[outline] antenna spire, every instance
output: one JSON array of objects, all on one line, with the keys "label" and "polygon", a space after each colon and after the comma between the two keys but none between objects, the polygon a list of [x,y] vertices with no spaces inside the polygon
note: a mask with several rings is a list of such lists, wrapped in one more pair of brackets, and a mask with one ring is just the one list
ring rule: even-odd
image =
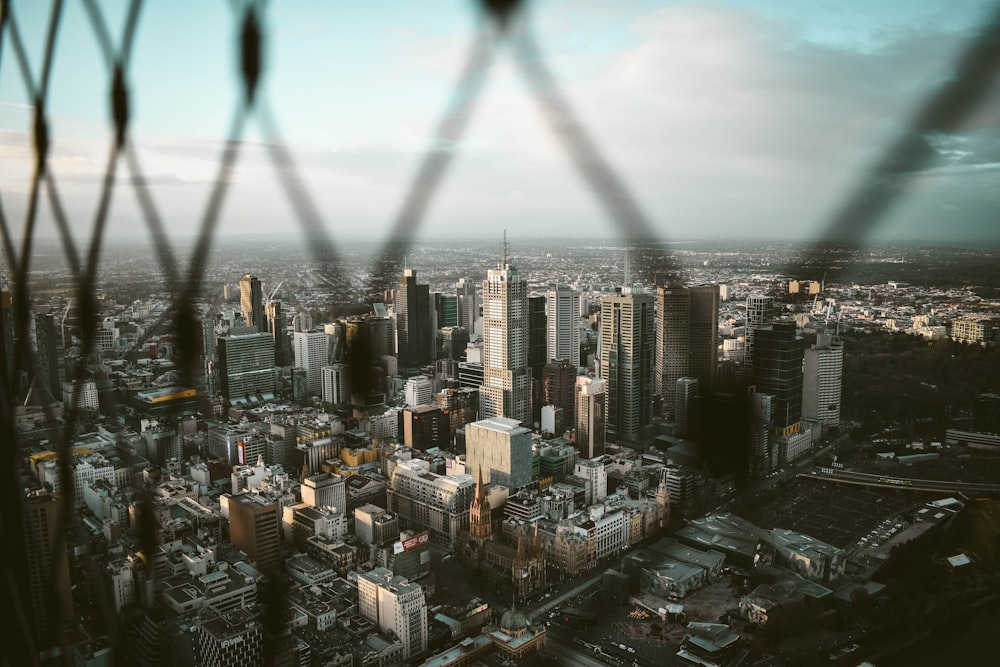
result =
[{"label": "antenna spire", "polygon": [[509,259],[509,248],[507,238],[507,231],[504,227],[503,236],[503,241],[502,246],[503,250],[502,255],[502,263],[505,267],[508,263]]},{"label": "antenna spire", "polygon": [[631,236],[629,230],[626,233],[626,238],[624,280],[624,287],[631,287],[630,251],[631,249]]}]

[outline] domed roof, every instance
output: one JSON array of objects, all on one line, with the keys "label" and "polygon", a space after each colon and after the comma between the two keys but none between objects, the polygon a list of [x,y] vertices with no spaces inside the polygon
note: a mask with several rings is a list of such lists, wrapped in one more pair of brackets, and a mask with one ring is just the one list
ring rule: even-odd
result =
[{"label": "domed roof", "polygon": [[500,626],[506,632],[514,632],[526,629],[529,627],[527,618],[522,612],[513,607],[502,614]]}]

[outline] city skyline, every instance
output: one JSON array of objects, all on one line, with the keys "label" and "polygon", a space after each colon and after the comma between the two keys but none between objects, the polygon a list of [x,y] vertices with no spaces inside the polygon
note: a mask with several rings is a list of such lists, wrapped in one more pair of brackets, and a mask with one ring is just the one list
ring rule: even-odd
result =
[{"label": "city skyline", "polygon": [[[531,4],[529,20],[564,93],[664,240],[740,238],[807,239],[819,235],[828,219],[949,70],[963,47],[988,18],[986,0],[954,6],[942,1],[845,5],[805,9],[774,2],[664,3],[643,1],[579,8],[565,1]],[[351,238],[358,227],[374,238],[384,236],[445,104],[477,20],[468,3],[451,3],[430,14],[402,3],[388,13],[360,7],[330,12],[308,5],[268,8],[264,86],[291,149],[334,239]],[[211,183],[227,116],[238,91],[232,42],[218,37],[237,25],[224,6],[207,5],[181,23],[167,5],[145,7],[127,80],[133,85],[131,130],[155,201],[160,202],[169,234],[193,234]],[[510,50],[500,49],[476,113],[418,236],[426,238],[506,225],[518,236],[534,229],[611,236],[615,228],[555,140],[513,66]],[[875,230],[872,239],[992,240],[997,130],[986,107],[950,132],[922,137],[934,157],[911,178],[911,186]],[[106,74],[82,9],[71,2],[65,11],[52,77],[51,162],[74,234],[87,234],[107,149]],[[217,233],[264,233],[293,214],[264,155],[262,139],[252,123]],[[0,78],[0,139],[6,154],[0,173],[7,213],[21,219],[31,165],[30,104],[16,75]],[[109,228],[111,235],[135,234],[142,226],[124,170],[120,168]],[[47,17],[45,3],[32,3],[15,8],[34,66]],[[40,207],[38,235],[53,236],[50,210]],[[200,77],[177,77],[196,58]],[[181,33],[190,46],[181,52],[171,47]],[[114,35],[120,8],[107,8]],[[404,113],[393,101],[403,94],[409,99]]]}]

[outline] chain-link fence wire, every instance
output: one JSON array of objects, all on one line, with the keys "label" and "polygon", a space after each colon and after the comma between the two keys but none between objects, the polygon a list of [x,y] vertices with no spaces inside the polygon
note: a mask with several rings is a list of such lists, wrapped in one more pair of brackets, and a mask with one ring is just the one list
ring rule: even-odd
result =
[{"label": "chain-link fence wire", "polygon": [[[170,242],[129,131],[131,86],[127,71],[143,3],[131,0],[117,45],[96,0],[81,0],[108,72],[111,125],[107,162],[88,247],[78,250],[70,232],[85,223],[63,205],[49,155],[47,98],[64,2],[53,1],[40,67],[32,68],[12,0],[0,0],[0,54],[5,40],[11,44],[13,63],[0,62],[0,76],[19,75],[32,100],[34,165],[18,250],[14,247],[15,230],[4,209],[0,191],[0,233],[12,283],[12,338],[0,337],[0,450],[4,456],[0,484],[0,531],[6,563],[2,602],[14,613],[14,623],[7,625],[4,664],[38,664],[31,624],[23,511],[25,474],[13,407],[25,397],[12,378],[27,378],[30,390],[43,396],[49,422],[54,422],[51,405],[58,393],[37,370],[30,340],[32,251],[40,197],[46,195],[74,284],[81,325],[81,359],[91,358],[97,348],[98,311],[96,297],[102,244],[119,168],[126,171],[171,296],[171,303],[146,334],[146,338],[169,331],[175,338],[182,382],[190,385],[200,371],[201,329],[195,307],[205,293],[204,273],[248,124],[255,121],[265,141],[267,155],[302,233],[313,263],[334,287],[350,284],[334,238],[304,185],[292,153],[285,147],[277,120],[260,86],[267,3],[262,0],[232,0],[229,4],[240,35],[234,54],[240,64],[242,94],[235,106],[211,192],[201,216],[197,241],[184,271]],[[514,61],[552,131],[623,238],[632,246],[635,278],[651,284],[657,275],[683,281],[660,235],[585,130],[559,88],[532,33],[522,0],[480,0],[478,29],[448,107],[411,182],[387,238],[376,255],[367,292],[373,296],[392,285],[456,151],[479,98],[491,63],[504,48]],[[818,242],[800,257],[799,266],[814,271],[826,265],[824,249],[829,241],[860,249],[894,201],[904,195],[909,177],[929,164],[933,156],[927,134],[953,131],[982,101],[1000,66],[1000,11],[996,12],[957,62],[953,75],[932,94],[880,160],[873,165],[829,221]],[[73,481],[69,452],[79,425],[79,412],[68,406],[65,423],[56,445],[61,483],[60,527],[53,554],[77,542]],[[265,632],[271,652],[282,633],[284,594],[279,573],[269,573],[272,583],[262,590]],[[135,488],[137,547],[149,554],[160,541],[149,488]],[[97,596],[117,664],[128,664],[119,621],[106,594]],[[54,575],[47,578],[50,617],[68,665],[73,661],[58,601]],[[79,384],[86,378],[86,364],[80,363],[71,382]]]}]

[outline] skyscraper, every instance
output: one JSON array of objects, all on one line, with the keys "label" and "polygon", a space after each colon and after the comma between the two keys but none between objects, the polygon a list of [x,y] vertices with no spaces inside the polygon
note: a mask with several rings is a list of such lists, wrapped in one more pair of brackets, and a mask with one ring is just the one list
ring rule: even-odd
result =
[{"label": "skyscraper", "polygon": [[546,361],[566,359],[574,366],[579,366],[580,362],[579,294],[570,287],[556,286],[548,290],[546,302],[547,335],[546,342]]},{"label": "skyscraper", "polygon": [[[23,582],[28,594],[26,602],[30,610],[35,645],[40,651],[56,643],[61,629],[58,621],[68,622],[74,619],[67,543],[59,539],[59,499],[46,490],[28,491],[22,505],[23,517],[24,544],[28,568],[27,581]],[[62,542],[62,549],[56,552],[56,545]]]},{"label": "skyscraper", "polygon": [[278,511],[276,504],[268,502],[259,496],[245,493],[230,497],[229,506],[230,538],[233,545],[247,554],[261,572],[268,574],[280,572],[283,565],[280,543]]},{"label": "skyscraper", "polygon": [[656,342],[656,357],[657,371],[654,381],[654,392],[662,397],[664,408],[672,413],[676,404],[674,390],[678,379],[682,377],[697,377],[699,390],[708,395],[714,390],[716,370],[718,339],[718,287],[713,285],[690,287],[661,287],[657,291]]},{"label": "skyscraper", "polygon": [[502,485],[508,487],[512,493],[530,483],[532,474],[532,440],[531,431],[519,425],[517,421],[499,417],[472,422],[466,426],[466,454],[467,470],[481,472],[484,481]]},{"label": "skyscraper", "polygon": [[263,308],[263,296],[261,284],[257,277],[250,275],[245,275],[240,281],[240,299],[242,313],[247,326],[255,326],[260,333],[268,330]]},{"label": "skyscraper", "polygon": [[795,323],[787,320],[777,320],[766,326],[756,327],[754,335],[753,374],[752,380],[757,392],[771,394],[775,396],[773,420],[776,429],[781,429],[797,424],[801,418],[803,373],[802,369],[803,359],[802,339],[797,337]]},{"label": "skyscraper", "polygon": [[267,333],[252,333],[217,337],[219,377],[221,394],[226,401],[231,402],[239,398],[257,394],[274,393],[278,377],[275,365],[274,339]]},{"label": "skyscraper", "polygon": [[575,412],[575,389],[577,373],[577,366],[564,359],[557,359],[549,362],[543,367],[542,376],[542,404],[555,406],[562,409],[564,424],[570,424],[574,421],[573,416]]},{"label": "skyscraper", "polygon": [[674,419],[680,428],[682,434],[686,434],[688,430],[689,416],[691,401],[699,392],[699,379],[691,377],[682,377],[677,380],[675,384],[674,401]]},{"label": "skyscraper", "polygon": [[607,385],[604,380],[580,376],[576,378],[576,438],[577,448],[582,458],[589,459],[603,455],[605,450],[606,412],[606,389]]},{"label": "skyscraper", "polygon": [[407,659],[427,649],[427,608],[424,592],[421,586],[394,574],[386,568],[379,567],[358,576],[358,610],[361,616],[377,624],[380,632],[392,632],[403,644],[403,657]]},{"label": "skyscraper", "polygon": [[271,333],[274,343],[274,347],[275,365],[281,367],[286,365],[288,354],[288,338],[286,330],[285,320],[283,315],[281,302],[273,300],[265,303],[264,306],[267,331]]},{"label": "skyscraper", "polygon": [[757,294],[747,296],[746,305],[745,336],[744,377],[748,383],[752,382],[753,375],[755,334],[756,329],[770,323],[774,317],[774,310],[773,297]]},{"label": "skyscraper", "polygon": [[634,440],[640,437],[650,421],[652,406],[655,353],[654,298],[626,286],[621,294],[606,296],[601,298],[600,375],[608,384],[607,399],[607,434],[619,440]]},{"label": "skyscraper", "polygon": [[456,284],[456,293],[458,300],[458,326],[464,327],[470,334],[474,334],[478,331],[479,307],[479,298],[477,292],[477,283],[462,277]]},{"label": "skyscraper", "polygon": [[531,403],[532,407],[531,416],[531,423],[536,423],[540,421],[543,402],[542,372],[548,358],[546,352],[547,323],[546,308],[547,298],[543,295],[533,294],[528,297],[528,367],[531,373]]},{"label": "skyscraper", "polygon": [[444,294],[436,291],[433,295],[434,309],[436,316],[436,329],[447,327],[454,327],[458,326],[458,295]]},{"label": "skyscraper", "polygon": [[428,284],[417,284],[416,270],[406,269],[400,281],[395,307],[396,317],[399,367],[416,367],[431,364],[434,341],[431,319],[431,305]]},{"label": "skyscraper", "polygon": [[531,423],[531,374],[528,361],[529,335],[527,284],[518,271],[508,260],[505,240],[504,255],[495,268],[490,270],[483,284],[484,343],[483,348],[484,381],[480,391],[480,417],[485,418],[499,416],[510,418],[523,423]]},{"label": "skyscraper", "polygon": [[804,352],[802,408],[802,417],[818,421],[825,426],[838,427],[840,420],[844,348],[841,340],[825,333],[820,333],[815,344]]},{"label": "skyscraper", "polygon": [[308,393],[315,395],[320,395],[322,391],[322,377],[321,370],[323,366],[327,365],[327,356],[328,336],[322,332],[295,332],[294,337],[294,346],[295,366],[306,370]]}]

